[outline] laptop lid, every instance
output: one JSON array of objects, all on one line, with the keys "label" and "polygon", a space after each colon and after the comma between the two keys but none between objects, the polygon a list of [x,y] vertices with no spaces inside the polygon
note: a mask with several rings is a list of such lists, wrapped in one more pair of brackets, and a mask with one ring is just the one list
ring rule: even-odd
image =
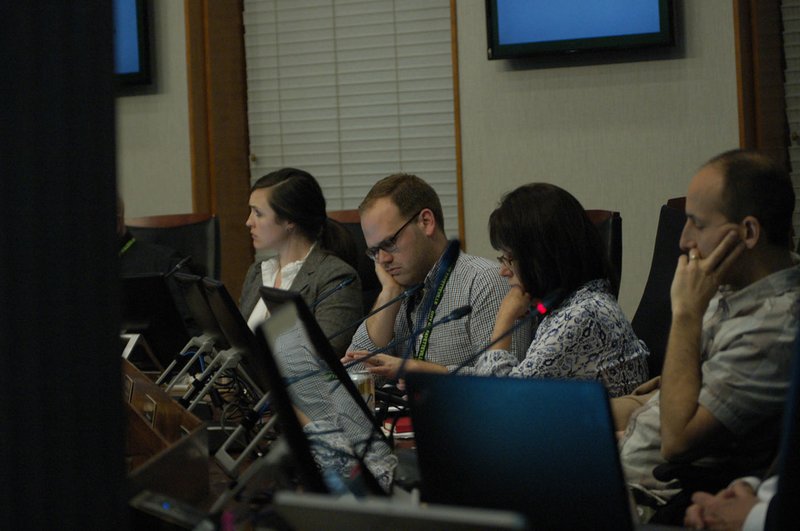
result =
[{"label": "laptop lid", "polygon": [[512,510],[524,513],[533,529],[582,529],[623,531],[633,529],[633,520],[621,469],[606,391],[600,382],[504,378],[408,373],[407,379],[422,482],[422,498],[428,502]]},{"label": "laptop lid", "polygon": [[[298,293],[261,287],[262,295],[282,303],[275,304],[270,316],[256,331],[256,336],[262,343],[271,384],[273,408],[277,413],[299,465],[301,474],[309,483],[308,488],[316,492],[336,491],[337,478],[330,474],[333,469],[328,461],[316,462],[302,427],[305,419],[316,422],[326,422],[337,427],[359,455],[367,448],[380,455],[389,455],[391,450],[372,413],[362,398],[355,385],[335,354],[312,314]],[[386,494],[365,465],[361,470],[363,478],[358,479],[367,491],[376,494]],[[302,413],[303,419],[298,418],[297,411]]]},{"label": "laptop lid", "polygon": [[368,529],[374,531],[398,531],[402,530],[425,531],[523,531],[529,529],[522,515],[506,511],[420,504],[400,500],[375,498],[358,499],[354,498],[323,496],[316,494],[300,494],[284,491],[277,493],[273,501],[274,510],[285,519],[294,531],[347,531]]}]

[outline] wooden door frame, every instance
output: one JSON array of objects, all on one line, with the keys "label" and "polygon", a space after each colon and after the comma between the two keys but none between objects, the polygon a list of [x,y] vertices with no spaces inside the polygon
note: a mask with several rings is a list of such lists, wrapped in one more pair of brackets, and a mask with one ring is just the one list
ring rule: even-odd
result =
[{"label": "wooden door frame", "polygon": [[733,0],[736,55],[740,147],[758,150],[768,155],[788,169],[789,165],[788,148],[789,138],[784,87],[784,60],[780,1],[748,0]]},{"label": "wooden door frame", "polygon": [[234,298],[238,298],[246,271],[253,260],[252,242],[244,225],[247,216],[250,179],[244,43],[242,15],[243,7],[242,0],[184,0],[186,30],[187,60],[193,205],[195,212],[213,213],[220,219],[221,263],[221,278]]}]

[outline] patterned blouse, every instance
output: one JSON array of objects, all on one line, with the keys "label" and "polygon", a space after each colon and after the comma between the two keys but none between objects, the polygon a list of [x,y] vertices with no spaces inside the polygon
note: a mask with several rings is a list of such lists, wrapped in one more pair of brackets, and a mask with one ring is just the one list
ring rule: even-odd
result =
[{"label": "patterned blouse", "polygon": [[610,291],[610,284],[605,280],[594,280],[585,284],[566,298],[558,308],[541,321],[524,358],[521,362],[510,352],[505,350],[490,350],[482,355],[475,367],[477,374],[502,376],[589,379],[598,379],[604,383],[611,397],[621,396],[630,392],[648,378],[647,359],[649,352],[644,343],[637,338],[617,302]]}]

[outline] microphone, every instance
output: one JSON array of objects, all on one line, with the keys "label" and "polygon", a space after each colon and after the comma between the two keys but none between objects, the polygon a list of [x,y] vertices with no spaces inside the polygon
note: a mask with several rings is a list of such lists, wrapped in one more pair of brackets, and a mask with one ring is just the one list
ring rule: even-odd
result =
[{"label": "microphone", "polygon": [[472,312],[472,308],[469,304],[455,309],[439,320],[413,331],[408,335],[395,339],[385,346],[371,352],[366,356],[360,359],[349,362],[343,365],[346,369],[363,362],[373,357],[378,354],[385,353],[391,350],[398,345],[404,342],[414,338],[440,325],[456,320],[460,319],[468,315]]},{"label": "microphone", "polygon": [[320,294],[317,298],[312,304],[310,308],[313,311],[324,300],[338,291],[351,284],[357,279],[357,275],[350,275],[345,278],[336,285]]},{"label": "microphone", "polygon": [[186,256],[173,266],[168,272],[164,274],[164,278],[168,278],[189,262],[191,260],[191,256]]},{"label": "microphone", "polygon": [[329,341],[359,325],[374,315],[394,304],[399,301],[410,297],[422,288],[423,283],[418,283],[408,288],[398,295],[379,307],[372,310],[364,316],[342,328],[327,337]]},{"label": "microphone", "polygon": [[523,325],[531,321],[534,317],[538,318],[542,317],[557,307],[564,297],[564,289],[558,288],[540,299],[531,302],[529,313],[515,323],[507,330],[474,353],[467,359],[457,366],[450,374],[456,374],[465,367],[471,364],[494,345],[511,334]]}]

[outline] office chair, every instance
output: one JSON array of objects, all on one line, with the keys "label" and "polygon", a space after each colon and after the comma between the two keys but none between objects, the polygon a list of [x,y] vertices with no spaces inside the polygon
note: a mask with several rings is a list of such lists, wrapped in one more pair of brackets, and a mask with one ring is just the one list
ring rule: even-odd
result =
[{"label": "office chair", "polygon": [[586,214],[598,229],[603,243],[607,251],[607,256],[613,269],[613,273],[616,277],[616,288],[613,294],[617,298],[621,279],[622,259],[622,220],[619,212],[604,210],[586,210]]},{"label": "office chair", "polygon": [[344,226],[351,235],[355,243],[357,250],[357,272],[360,278],[362,286],[363,303],[364,311],[367,312],[371,309],[377,297],[381,290],[381,285],[375,273],[375,263],[365,255],[366,244],[360,223],[360,216],[357,209],[352,210],[328,211],[328,217]]},{"label": "office chair", "polygon": [[671,310],[670,289],[680,252],[679,244],[680,236],[685,223],[684,211],[664,204],[661,208],[649,275],[639,304],[631,322],[634,332],[649,348],[648,368],[651,377],[659,375],[662,368],[671,321]]},{"label": "office chair", "polygon": [[220,238],[219,221],[217,217],[209,214],[192,213],[187,214],[161,215],[126,219],[126,227],[136,239],[166,246],[176,250],[182,255],[192,257],[188,267],[197,275],[219,279],[220,273]]}]

